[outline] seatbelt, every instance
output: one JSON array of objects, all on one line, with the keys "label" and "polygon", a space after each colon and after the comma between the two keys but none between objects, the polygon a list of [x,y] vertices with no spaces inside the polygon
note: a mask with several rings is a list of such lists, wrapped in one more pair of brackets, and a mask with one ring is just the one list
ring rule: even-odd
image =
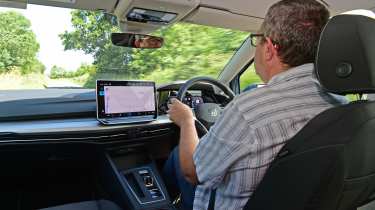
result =
[{"label": "seatbelt", "polygon": [[214,210],[215,205],[216,193],[216,189],[215,189],[211,191],[209,202],[208,209],[206,210]]}]

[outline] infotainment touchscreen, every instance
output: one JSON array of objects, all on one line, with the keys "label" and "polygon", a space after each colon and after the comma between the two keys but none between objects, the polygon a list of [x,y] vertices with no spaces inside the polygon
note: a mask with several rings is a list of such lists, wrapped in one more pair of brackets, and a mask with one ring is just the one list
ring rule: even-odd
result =
[{"label": "infotainment touchscreen", "polygon": [[96,90],[97,98],[97,117],[99,121],[105,124],[112,124],[129,123],[151,121],[157,118],[156,90],[154,82],[146,81],[119,81],[97,80]]}]

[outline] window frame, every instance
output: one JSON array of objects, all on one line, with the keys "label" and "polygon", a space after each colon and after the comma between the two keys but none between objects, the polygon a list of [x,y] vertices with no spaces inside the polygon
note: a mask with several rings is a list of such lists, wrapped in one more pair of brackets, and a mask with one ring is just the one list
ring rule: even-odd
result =
[{"label": "window frame", "polygon": [[252,58],[246,65],[242,67],[242,68],[239,72],[229,83],[230,87],[235,94],[238,95],[241,93],[240,80],[240,78],[243,74],[254,62],[254,58]]}]

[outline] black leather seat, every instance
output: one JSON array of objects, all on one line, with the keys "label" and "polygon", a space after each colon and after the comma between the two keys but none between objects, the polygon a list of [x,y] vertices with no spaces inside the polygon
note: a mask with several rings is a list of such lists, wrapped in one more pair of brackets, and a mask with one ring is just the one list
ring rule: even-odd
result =
[{"label": "black leather seat", "polygon": [[[269,168],[264,178],[248,202],[244,209],[249,210],[353,210],[375,199],[375,102],[365,101],[359,101],[328,110],[320,114],[311,121],[293,138],[285,145]],[[375,19],[367,16],[343,14],[331,18],[321,36],[316,62],[316,73],[322,85],[330,92],[338,94],[358,94],[375,92]]]},{"label": "black leather seat", "polygon": [[88,201],[84,202],[74,203],[58,206],[48,208],[40,209],[41,210],[122,210],[122,209],[112,202],[107,200],[99,200],[95,201]]}]

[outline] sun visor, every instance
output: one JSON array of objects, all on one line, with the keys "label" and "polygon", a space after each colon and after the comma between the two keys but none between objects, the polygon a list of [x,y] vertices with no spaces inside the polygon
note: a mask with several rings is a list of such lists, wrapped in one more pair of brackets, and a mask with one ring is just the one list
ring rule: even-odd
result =
[{"label": "sun visor", "polygon": [[365,10],[361,10],[335,16],[331,18],[322,33],[316,59],[316,70],[318,78],[323,86],[330,92],[341,94],[364,93],[375,93],[375,13]]},{"label": "sun visor", "polygon": [[34,4],[41,5],[58,7],[67,8],[77,9],[88,10],[98,10],[102,11],[109,12],[109,13],[113,11],[116,3],[118,1],[114,0],[63,0],[28,0],[29,5],[30,4]]},{"label": "sun visor", "polygon": [[6,7],[22,9],[26,9],[27,7],[27,0],[0,0],[0,7]]},{"label": "sun visor", "polygon": [[243,31],[253,32],[258,30],[263,21],[262,18],[253,17],[239,14],[232,13],[229,11],[211,8],[205,7],[200,7],[195,11],[182,21],[193,23],[196,24],[206,25],[224,28]]}]

